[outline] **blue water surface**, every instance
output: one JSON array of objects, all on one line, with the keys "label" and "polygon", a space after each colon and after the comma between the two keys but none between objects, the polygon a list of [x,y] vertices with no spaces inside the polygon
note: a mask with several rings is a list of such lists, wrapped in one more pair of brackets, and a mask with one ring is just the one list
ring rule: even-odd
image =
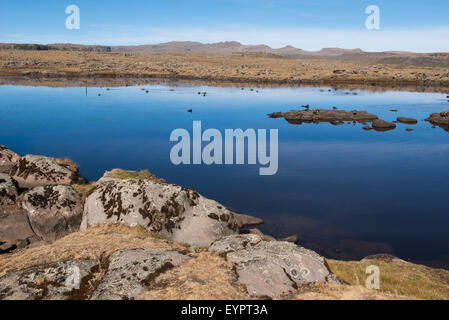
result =
[{"label": "blue water surface", "polygon": [[[280,237],[298,234],[302,245],[318,251],[328,257],[342,259],[359,259],[369,254],[392,253],[404,259],[449,268],[449,133],[424,121],[432,112],[449,110],[446,95],[438,93],[357,91],[357,95],[345,94],[346,90],[332,90],[316,88],[260,88],[256,90],[202,86],[186,86],[147,85],[148,94],[139,87],[95,88],[85,88],[54,88],[0,85],[0,143],[21,154],[38,154],[71,159],[78,163],[82,174],[90,180],[97,180],[107,170],[118,168],[133,170],[147,169],[171,183],[192,187],[205,196],[216,200],[237,212],[265,218],[264,232]],[[170,133],[178,127],[192,131],[193,120],[200,120],[204,129],[275,129],[279,129],[279,170],[275,176],[259,176],[259,165],[208,166],[204,165],[174,166],[170,160],[170,149],[175,144],[169,141]],[[328,123],[292,125],[281,119],[269,119],[267,113],[297,109],[308,103],[313,108],[337,108],[347,110],[366,110],[390,122],[400,115],[419,119],[418,125],[398,125],[397,129],[387,132],[365,131],[362,124],[334,126]],[[206,97],[197,94],[206,90]],[[414,128],[408,133],[405,128]]]}]

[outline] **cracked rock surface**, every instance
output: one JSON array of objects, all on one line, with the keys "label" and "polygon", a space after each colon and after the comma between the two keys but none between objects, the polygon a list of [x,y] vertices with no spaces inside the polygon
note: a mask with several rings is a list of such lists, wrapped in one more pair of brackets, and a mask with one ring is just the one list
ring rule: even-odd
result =
[{"label": "cracked rock surface", "polygon": [[240,283],[246,286],[249,294],[256,296],[276,299],[295,292],[300,285],[319,282],[337,281],[327,267],[323,257],[312,251],[288,242],[278,241],[263,241],[260,236],[252,235],[239,235],[225,238],[214,243],[209,250],[214,251],[222,251],[227,253],[227,260],[235,264]]},{"label": "cracked rock surface", "polygon": [[94,260],[76,260],[72,261],[61,261],[30,268],[25,270],[12,272],[0,278],[0,300],[65,300],[82,297],[81,290],[88,290],[88,284],[89,276],[94,272],[98,262]]},{"label": "cracked rock surface", "polygon": [[109,267],[104,277],[92,296],[91,300],[126,300],[133,299],[140,295],[148,284],[161,272],[174,267],[189,259],[189,257],[180,253],[173,251],[149,250],[141,249],[120,250],[111,255],[109,259]]}]

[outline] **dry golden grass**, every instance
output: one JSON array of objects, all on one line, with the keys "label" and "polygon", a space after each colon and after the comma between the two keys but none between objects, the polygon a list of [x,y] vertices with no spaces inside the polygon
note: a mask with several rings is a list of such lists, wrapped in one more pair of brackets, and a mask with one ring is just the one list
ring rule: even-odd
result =
[{"label": "dry golden grass", "polygon": [[364,285],[367,277],[366,268],[371,265],[375,265],[379,267],[380,271],[380,292],[395,295],[405,296],[410,298],[427,299],[442,299],[446,300],[449,299],[449,271],[440,269],[435,269],[406,262],[383,261],[379,260],[361,261],[354,261],[350,262],[333,260],[328,260],[328,264],[332,272],[336,274],[343,281],[351,285],[358,285],[356,284]]},{"label": "dry golden grass", "polygon": [[165,182],[165,180],[158,178],[147,170],[137,171],[128,171],[120,169],[114,169],[104,176],[111,178],[122,179],[129,179],[148,180]]},{"label": "dry golden grass", "polygon": [[100,183],[95,182],[94,183],[84,184],[79,184],[71,185],[72,187],[78,194],[82,200],[84,202],[86,199],[99,184]]},{"label": "dry golden grass", "polygon": [[77,164],[70,159],[67,158],[63,159],[58,158],[54,158],[54,161],[59,165],[66,168],[71,171],[74,172],[78,172],[79,170],[79,168]]},{"label": "dry golden grass", "polygon": [[143,293],[138,299],[143,300],[242,300],[247,300],[254,299],[247,293],[245,288],[237,283],[237,277],[232,264],[216,254],[205,252],[197,255],[192,259],[158,276],[154,281],[147,292]]},{"label": "dry golden grass", "polygon": [[174,54],[132,54],[88,52],[0,50],[0,75],[21,75],[54,78],[61,77],[114,78],[118,76],[127,77],[185,79],[198,79],[220,81],[264,83],[347,83],[369,84],[373,82],[392,84],[449,84],[449,71],[447,67],[420,67],[395,64],[381,64],[313,59],[291,59],[265,54],[216,54],[196,53]]},{"label": "dry golden grass", "polygon": [[106,224],[90,228],[83,232],[75,233],[67,236],[49,245],[44,245],[19,251],[11,254],[0,255],[0,276],[12,271],[26,269],[31,267],[62,260],[75,259],[98,259],[108,256],[117,250],[126,249],[142,248],[151,249],[176,250],[183,252],[187,251],[187,247],[154,236],[145,229],[141,227],[129,227],[123,224]]},{"label": "dry golden grass", "polygon": [[309,286],[304,289],[300,289],[300,293],[296,294],[293,299],[298,300],[399,300],[410,299],[410,297],[398,296],[384,293],[373,290],[369,290],[361,286],[353,286],[327,283],[325,284],[318,284]]},{"label": "dry golden grass", "polygon": [[[10,272],[57,261],[73,259],[96,259],[101,261],[117,250],[142,248],[147,249],[174,250],[190,255],[191,259],[176,267],[160,274],[152,281],[147,291],[141,295],[138,299],[161,299],[166,300],[205,299],[245,300],[255,298],[248,294],[244,287],[238,284],[234,266],[218,254],[191,249],[187,246],[157,237],[141,227],[132,227],[122,224],[106,224],[93,227],[85,231],[72,234],[51,244],[21,250],[11,254],[0,255],[0,277]],[[316,300],[324,299],[328,300],[427,299],[449,299],[449,271],[430,268],[405,262],[383,261],[373,261],[350,262],[327,260],[331,270],[348,285],[326,284],[313,284],[299,288],[298,292],[285,299]],[[365,270],[368,265],[378,265],[381,271],[380,290],[376,291],[366,289],[362,287],[366,278]]]}]

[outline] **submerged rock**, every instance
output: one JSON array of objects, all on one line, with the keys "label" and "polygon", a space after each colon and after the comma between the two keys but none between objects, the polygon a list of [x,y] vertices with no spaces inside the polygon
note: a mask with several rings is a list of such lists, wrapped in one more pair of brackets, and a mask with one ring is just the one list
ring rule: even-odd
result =
[{"label": "submerged rock", "polygon": [[0,278],[0,300],[65,300],[86,298],[89,294],[88,292],[90,287],[88,282],[95,271],[95,267],[98,267],[98,261],[94,260],[73,260],[69,261],[61,261],[30,268],[25,270],[12,272]]},{"label": "submerged rock", "polygon": [[376,115],[370,114],[366,111],[355,111],[334,110],[320,109],[309,109],[305,110],[293,110],[285,113],[279,112],[269,114],[269,117],[274,118],[278,118],[283,117],[290,123],[294,124],[311,123],[328,122],[336,125],[345,123],[343,122],[346,121],[359,122],[363,123],[371,121],[379,118]]},{"label": "submerged rock", "polygon": [[413,118],[402,117],[398,117],[397,120],[397,122],[405,124],[417,124],[418,122],[419,121]]},{"label": "submerged rock", "polygon": [[143,249],[120,250],[111,255],[109,259],[109,266],[107,271],[101,282],[92,295],[92,300],[127,300],[135,298],[144,292],[145,288],[159,273],[178,265],[189,259],[189,257],[174,251],[147,250]]},{"label": "submerged rock", "polygon": [[383,120],[377,119],[372,122],[372,128],[377,131],[387,131],[392,130],[396,128],[396,124],[385,121]]},{"label": "submerged rock", "polygon": [[6,147],[2,145],[0,145],[0,173],[8,173],[11,169],[21,157],[20,155],[10,150]]},{"label": "submerged rock", "polygon": [[24,194],[22,202],[22,208],[26,210],[31,226],[37,236],[46,241],[54,241],[68,234],[79,231],[82,218],[83,209],[83,205],[80,198],[71,186],[45,186],[43,187],[37,187]]},{"label": "submerged rock", "polygon": [[84,183],[85,179],[80,176],[78,172],[70,168],[58,164],[54,159],[42,156],[28,155],[15,162],[9,173],[19,184],[20,187],[25,188],[32,188],[37,186],[56,185],[67,185],[79,183]]},{"label": "submerged rock", "polygon": [[230,211],[215,201],[207,199],[193,190],[174,185],[167,184],[159,181],[132,179],[125,180],[111,179],[102,183],[92,191],[85,204],[81,229],[84,230],[88,227],[104,223],[112,223],[121,222],[132,226],[140,225],[152,232],[175,241],[198,247],[206,247],[216,240],[229,235],[238,233],[240,228],[257,223],[263,223],[261,219],[236,214]]}]

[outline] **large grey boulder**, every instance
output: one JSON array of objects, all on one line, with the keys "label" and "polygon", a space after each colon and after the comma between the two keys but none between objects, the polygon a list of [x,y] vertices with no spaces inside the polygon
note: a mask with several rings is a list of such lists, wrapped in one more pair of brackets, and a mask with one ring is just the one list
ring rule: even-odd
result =
[{"label": "large grey boulder", "polygon": [[10,150],[6,147],[2,145],[0,145],[0,173],[8,173],[10,170],[14,165],[21,157],[20,155]]},{"label": "large grey boulder", "polygon": [[11,169],[9,173],[18,183],[21,188],[32,188],[37,186],[56,185],[69,185],[77,183],[83,180],[77,171],[68,168],[58,164],[54,159],[42,156],[27,155],[17,161]]},{"label": "large grey boulder", "polygon": [[82,218],[83,206],[81,199],[71,186],[45,186],[32,189],[24,194],[22,202],[22,207],[27,213],[32,228],[36,234],[42,239],[50,242],[60,238],[70,233],[79,231]]},{"label": "large grey boulder", "polygon": [[253,224],[262,223],[262,220],[233,213],[215,201],[207,199],[193,190],[156,181],[146,180],[124,180],[115,179],[101,183],[86,200],[81,231],[89,227],[100,224],[121,222],[132,226],[140,225],[152,232],[181,243],[185,243],[198,247],[206,247],[216,240],[229,235],[238,233],[240,228],[247,224]]},{"label": "large grey boulder", "polygon": [[278,241],[263,241],[261,238],[254,235],[243,235],[241,236],[233,236],[216,241],[210,248],[211,251],[221,251],[227,253],[227,260],[235,264],[240,283],[246,286],[249,293],[255,296],[263,297],[267,297],[275,299],[294,292],[297,290],[298,286],[310,283],[336,281],[336,277],[332,275],[327,267],[323,257],[312,251],[288,242]]},{"label": "large grey boulder", "polygon": [[0,278],[0,300],[70,300],[75,299],[77,300],[89,298],[89,292],[90,287],[88,282],[92,276],[98,269],[98,261],[94,260],[74,260],[72,261],[63,261],[52,263],[30,268],[25,270],[11,272]]},{"label": "large grey boulder", "polygon": [[126,300],[133,299],[140,295],[145,289],[145,288],[157,274],[180,264],[189,259],[189,257],[174,251],[149,250],[141,249],[129,249],[117,251],[109,257],[109,266],[107,271],[101,282],[92,295],[92,300]]},{"label": "large grey boulder", "polygon": [[18,247],[27,243],[27,240],[34,238],[35,235],[31,228],[25,211],[15,204],[18,199],[18,190],[17,183],[6,174],[0,174],[0,242],[3,243],[0,249],[0,252],[7,252],[11,249]]}]

